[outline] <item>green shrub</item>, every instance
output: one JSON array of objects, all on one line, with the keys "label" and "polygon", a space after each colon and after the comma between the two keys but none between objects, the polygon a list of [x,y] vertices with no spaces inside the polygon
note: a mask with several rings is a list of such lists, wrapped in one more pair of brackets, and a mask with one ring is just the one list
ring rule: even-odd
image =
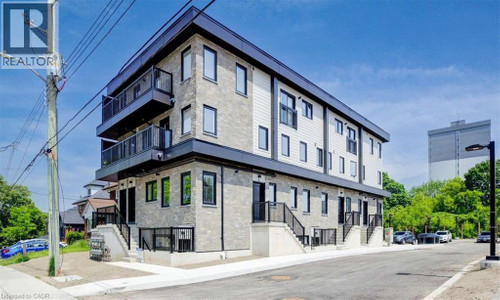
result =
[{"label": "green shrub", "polygon": [[53,277],[55,276],[55,260],[54,256],[51,256],[50,258],[48,272],[48,276]]},{"label": "green shrub", "polygon": [[21,256],[19,256],[15,259],[15,263],[20,263],[25,262],[30,260],[31,259],[27,256],[19,255]]},{"label": "green shrub", "polygon": [[73,244],[75,241],[79,240],[83,240],[84,238],[84,232],[77,232],[71,231],[73,232],[68,232],[67,236],[66,237],[68,244],[69,245]]}]

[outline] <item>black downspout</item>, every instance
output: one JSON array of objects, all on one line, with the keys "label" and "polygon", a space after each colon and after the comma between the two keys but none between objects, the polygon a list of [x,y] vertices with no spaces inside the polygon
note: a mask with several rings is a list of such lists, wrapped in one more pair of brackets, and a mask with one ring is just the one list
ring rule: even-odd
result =
[{"label": "black downspout", "polygon": [[221,166],[221,251],[223,251],[225,250],[224,239],[224,168],[225,167]]}]

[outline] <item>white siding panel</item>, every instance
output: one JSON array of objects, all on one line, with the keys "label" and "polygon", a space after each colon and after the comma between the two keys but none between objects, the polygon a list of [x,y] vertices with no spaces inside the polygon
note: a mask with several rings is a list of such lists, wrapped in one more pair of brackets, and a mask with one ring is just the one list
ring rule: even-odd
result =
[{"label": "white siding panel", "polygon": [[[366,132],[363,132],[363,160],[365,167],[365,180],[363,183],[369,186],[380,188],[382,187],[377,182],[377,171],[383,172],[383,159],[378,157],[378,143],[382,141],[376,138],[372,135]],[[371,154],[370,139],[371,137],[374,142],[374,148],[373,154]],[[383,153],[383,147],[382,149],[382,155]]]},{"label": "white siding panel", "polygon": [[[350,176],[350,162],[355,161],[359,165],[358,155],[355,155],[347,151],[346,136],[347,138],[347,126],[348,126],[356,131],[356,135],[358,135],[358,126],[357,126],[329,110],[329,149],[332,154],[333,165],[332,166],[332,170],[329,170],[329,174],[353,181],[358,181],[359,172],[357,172],[357,176],[354,177]],[[345,170],[344,174],[339,172],[339,156],[344,157],[345,165]],[[343,131],[342,135],[336,132],[336,119],[342,121],[343,125]],[[359,138],[360,137],[356,136],[358,142],[359,144]]]},{"label": "white siding panel", "polygon": [[[271,156],[271,80],[270,76],[262,71],[255,68],[253,72],[253,95],[254,99],[253,112],[253,145],[254,153],[260,155],[270,158]],[[266,151],[259,148],[258,141],[259,143],[258,130],[259,126],[262,126],[268,129],[268,150]]]}]

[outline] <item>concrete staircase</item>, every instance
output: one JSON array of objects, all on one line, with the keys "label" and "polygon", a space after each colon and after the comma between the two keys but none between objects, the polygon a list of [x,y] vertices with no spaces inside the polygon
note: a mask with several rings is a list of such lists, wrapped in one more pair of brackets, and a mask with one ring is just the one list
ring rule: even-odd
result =
[{"label": "concrete staircase", "polygon": [[365,227],[361,227],[360,232],[360,241],[362,246],[366,246],[368,245],[367,240],[367,228]]},{"label": "concrete staircase", "polygon": [[[136,262],[138,259],[137,254],[137,250],[135,250],[139,247],[138,240],[139,240],[138,233],[138,229],[136,225],[135,224],[131,224],[129,225],[130,229],[130,250],[127,251],[127,256],[122,259],[125,261],[132,262]],[[125,240],[121,234],[118,228],[115,226],[117,232],[121,239],[123,243],[124,247],[127,247],[127,244]]]},{"label": "concrete staircase", "polygon": [[342,250],[340,249],[345,249],[345,247],[343,239],[343,226],[341,225],[339,225],[337,229],[337,239],[336,241],[337,249]]}]

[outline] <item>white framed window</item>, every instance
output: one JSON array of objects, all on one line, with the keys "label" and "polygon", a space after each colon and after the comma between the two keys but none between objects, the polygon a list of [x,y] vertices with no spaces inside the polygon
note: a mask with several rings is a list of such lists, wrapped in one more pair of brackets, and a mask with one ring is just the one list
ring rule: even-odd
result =
[{"label": "white framed window", "polygon": [[203,131],[210,134],[217,135],[217,109],[204,105],[203,108]]},{"label": "white framed window", "polygon": [[214,50],[206,46],[204,46],[203,53],[203,75],[204,77],[214,81],[217,81],[217,52]]},{"label": "white framed window", "polygon": [[191,77],[191,47],[189,47],[182,51],[181,56],[181,81],[183,81]]},{"label": "white framed window", "polygon": [[181,127],[182,134],[186,134],[191,132],[191,107],[190,105],[182,109],[181,113],[182,121],[182,129]]}]

